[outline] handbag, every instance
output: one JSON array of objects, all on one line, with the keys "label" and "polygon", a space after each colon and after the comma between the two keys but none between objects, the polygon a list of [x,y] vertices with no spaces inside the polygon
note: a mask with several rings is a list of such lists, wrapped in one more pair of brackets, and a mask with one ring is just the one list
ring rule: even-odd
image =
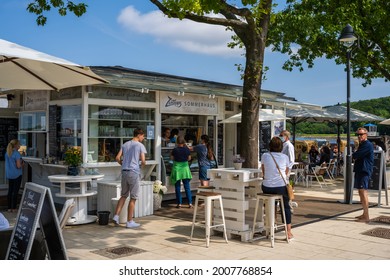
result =
[{"label": "handbag", "polygon": [[213,160],[207,159],[209,160],[209,164],[211,169],[217,169],[218,167],[218,163],[214,153],[213,151]]},{"label": "handbag", "polygon": [[294,199],[295,197],[292,186],[290,185],[292,184],[286,183],[286,181],[282,174],[276,161],[271,153],[270,154],[274,161],[279,172],[279,173],[281,176],[286,186],[286,190],[287,190],[288,197],[290,201]]}]

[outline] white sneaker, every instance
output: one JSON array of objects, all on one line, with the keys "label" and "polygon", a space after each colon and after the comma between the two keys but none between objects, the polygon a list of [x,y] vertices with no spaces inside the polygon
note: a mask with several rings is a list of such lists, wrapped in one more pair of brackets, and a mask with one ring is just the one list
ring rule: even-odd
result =
[{"label": "white sneaker", "polygon": [[128,221],[126,224],[126,228],[136,228],[140,226],[140,225],[139,223],[135,223],[132,219],[132,221]]},{"label": "white sneaker", "polygon": [[117,225],[119,225],[119,216],[118,215],[114,215],[113,219],[112,219],[114,224]]},{"label": "white sneaker", "polygon": [[294,201],[291,201],[290,203],[290,207],[298,207],[298,203]]}]

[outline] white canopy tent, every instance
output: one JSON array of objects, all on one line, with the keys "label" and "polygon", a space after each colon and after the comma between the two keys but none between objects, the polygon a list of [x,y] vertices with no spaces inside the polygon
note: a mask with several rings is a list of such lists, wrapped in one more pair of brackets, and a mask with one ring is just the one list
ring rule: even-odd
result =
[{"label": "white canopy tent", "polygon": [[385,119],[387,120],[384,120],[378,124],[389,125],[390,125],[390,119]]}]

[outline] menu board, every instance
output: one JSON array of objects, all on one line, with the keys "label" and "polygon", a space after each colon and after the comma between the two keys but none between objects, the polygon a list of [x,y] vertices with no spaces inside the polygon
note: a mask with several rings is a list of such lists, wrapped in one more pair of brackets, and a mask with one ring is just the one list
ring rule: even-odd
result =
[{"label": "menu board", "polygon": [[386,166],[385,155],[383,151],[374,151],[374,161],[373,172],[370,179],[368,189],[378,191],[378,205],[382,204],[381,203],[381,195],[383,190],[385,191],[386,205],[388,205],[388,194],[387,185],[386,170]]},{"label": "menu board", "polygon": [[39,223],[44,236],[49,259],[63,260],[67,260],[65,245],[56,215],[54,205],[49,188],[28,182],[26,184],[22,199],[20,208],[18,213],[8,249],[6,259],[11,260],[28,260],[30,254],[38,224]]},{"label": "menu board", "polygon": [[4,155],[8,144],[11,140],[19,138],[17,134],[18,130],[18,119],[16,118],[0,118],[0,133],[1,131],[0,140],[0,160],[4,160]]},{"label": "menu board", "polygon": [[271,122],[260,122],[259,125],[259,151],[260,155],[259,156],[260,160],[261,160],[262,153],[263,154],[269,151],[269,143],[271,139]]},{"label": "menu board", "polygon": [[376,190],[385,189],[386,187],[384,178],[386,178],[386,175],[384,171],[385,167],[384,163],[383,161],[384,157],[383,151],[374,151],[374,163],[373,172],[370,179],[369,184],[369,189],[372,190]]},{"label": "menu board", "polygon": [[57,106],[55,105],[50,105],[49,108],[49,122],[48,126],[49,132],[49,155],[55,157],[59,156],[58,155],[58,151],[57,126]]}]

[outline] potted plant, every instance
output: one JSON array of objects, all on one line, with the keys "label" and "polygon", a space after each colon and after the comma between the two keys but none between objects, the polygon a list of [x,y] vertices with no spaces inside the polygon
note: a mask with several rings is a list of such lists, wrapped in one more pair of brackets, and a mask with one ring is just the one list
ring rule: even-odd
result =
[{"label": "potted plant", "polygon": [[164,194],[167,192],[167,187],[161,184],[163,183],[157,179],[153,184],[153,210],[155,211],[161,208],[161,206],[163,195]]},{"label": "potted plant", "polygon": [[78,168],[82,162],[82,158],[81,149],[77,147],[73,146],[73,147],[68,148],[65,153],[65,158],[64,160],[66,165],[68,165],[68,175],[72,175],[74,176],[78,175]]},{"label": "potted plant", "polygon": [[242,163],[245,162],[245,159],[243,158],[239,155],[235,155],[233,158],[233,164],[235,169],[238,170],[242,168]]}]

